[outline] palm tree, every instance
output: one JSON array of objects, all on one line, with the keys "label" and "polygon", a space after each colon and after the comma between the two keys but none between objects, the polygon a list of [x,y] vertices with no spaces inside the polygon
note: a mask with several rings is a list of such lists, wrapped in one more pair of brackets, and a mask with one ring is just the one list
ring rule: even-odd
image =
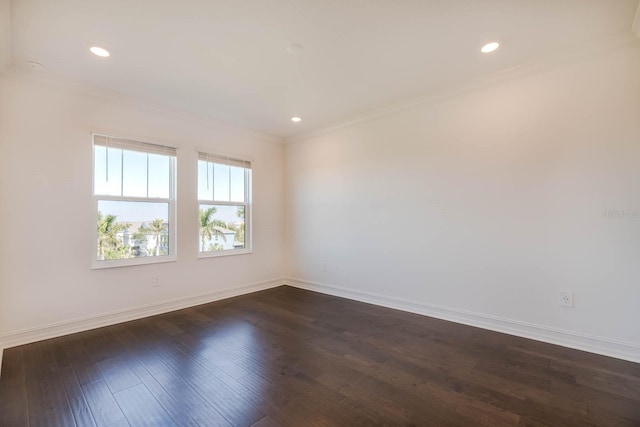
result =
[{"label": "palm tree", "polygon": [[160,235],[165,231],[167,226],[162,219],[154,219],[153,221],[145,226],[139,228],[139,231],[145,234],[150,234],[154,236],[155,244],[154,252],[154,256],[158,256],[160,247]]},{"label": "palm tree", "polygon": [[244,246],[245,234],[245,221],[244,223],[245,215],[245,206],[238,206],[236,211],[237,217],[243,220],[239,226],[235,228],[235,237],[238,242],[242,242],[243,248]]},{"label": "palm tree", "polygon": [[216,227],[226,228],[226,224],[223,222],[212,217],[217,211],[216,207],[211,207],[205,210],[200,209],[199,213],[199,217],[202,251],[205,250],[206,239],[210,239],[214,236],[220,236],[226,243],[226,235]]},{"label": "palm tree", "polygon": [[224,250],[224,246],[218,243],[213,243],[209,245],[208,250],[211,251],[220,251]]},{"label": "palm tree", "polygon": [[[122,244],[117,234],[129,228],[130,224],[116,222],[117,216],[109,214],[105,216],[98,210],[97,232],[98,238],[98,260],[105,260],[105,253],[109,252],[111,254],[122,252]],[[112,256],[107,257],[112,259]]]}]

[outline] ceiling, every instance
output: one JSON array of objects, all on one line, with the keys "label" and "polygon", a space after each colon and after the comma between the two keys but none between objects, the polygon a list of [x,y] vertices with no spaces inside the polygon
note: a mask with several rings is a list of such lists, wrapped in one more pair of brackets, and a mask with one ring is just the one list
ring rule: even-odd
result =
[{"label": "ceiling", "polygon": [[[12,66],[25,67],[27,61],[37,61],[45,66],[42,72],[78,82],[284,138],[334,123],[364,112],[429,93],[443,87],[459,83],[631,30],[639,0],[180,0],[12,0],[10,9]],[[89,46],[99,45],[111,51],[111,57],[105,60],[89,54]],[[491,54],[481,54],[480,47],[493,39],[502,42],[501,49]],[[291,42],[305,46],[298,55],[286,52]],[[291,116],[303,117],[301,123],[291,123]]]}]

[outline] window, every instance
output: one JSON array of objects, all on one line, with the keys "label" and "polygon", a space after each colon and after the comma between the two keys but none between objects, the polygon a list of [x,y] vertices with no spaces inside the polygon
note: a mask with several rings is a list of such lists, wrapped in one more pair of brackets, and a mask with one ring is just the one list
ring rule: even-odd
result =
[{"label": "window", "polygon": [[96,216],[96,232],[94,237],[93,268],[133,265],[157,262],[171,261],[176,259],[175,219],[175,162],[176,152],[174,148],[101,135],[93,134],[93,188]]},{"label": "window", "polygon": [[250,227],[251,209],[251,163],[247,161],[199,153],[198,166],[199,235],[199,256],[213,256],[246,253],[251,251]]}]

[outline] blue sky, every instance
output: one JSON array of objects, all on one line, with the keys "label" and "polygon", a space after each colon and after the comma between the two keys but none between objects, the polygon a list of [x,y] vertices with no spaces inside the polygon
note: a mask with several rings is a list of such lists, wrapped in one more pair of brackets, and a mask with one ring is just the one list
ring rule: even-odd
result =
[{"label": "blue sky", "polygon": [[[94,163],[94,192],[99,195],[160,198],[169,198],[170,168],[169,157],[156,154],[150,154],[133,151],[95,146]],[[198,164],[198,199],[204,201],[244,202],[244,169],[200,160]],[[98,208],[102,213],[116,215],[119,222],[135,222],[148,221],[158,218],[168,221],[168,204],[153,201],[145,202],[104,201],[99,201]],[[215,217],[226,222],[235,222],[240,220],[237,216],[237,207],[218,205]],[[200,205],[201,209],[206,209],[208,205]]]}]

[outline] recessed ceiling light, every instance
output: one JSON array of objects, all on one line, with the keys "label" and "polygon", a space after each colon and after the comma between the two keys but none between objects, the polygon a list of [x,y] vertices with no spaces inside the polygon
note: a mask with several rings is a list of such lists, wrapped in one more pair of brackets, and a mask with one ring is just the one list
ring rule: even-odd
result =
[{"label": "recessed ceiling light", "polygon": [[44,68],[44,66],[40,63],[33,61],[27,61],[27,65],[31,70],[38,71],[42,71]]},{"label": "recessed ceiling light", "polygon": [[287,50],[290,54],[295,55],[297,55],[303,52],[304,50],[304,46],[298,43],[291,43],[287,48]]},{"label": "recessed ceiling light", "polygon": [[302,119],[299,117],[292,117],[291,120],[293,122],[301,122]]},{"label": "recessed ceiling light", "polygon": [[94,46],[90,48],[90,51],[95,55],[101,57],[109,57],[110,55],[109,51],[103,48],[95,46]]},{"label": "recessed ceiling light", "polygon": [[501,43],[495,42],[491,42],[486,44],[481,48],[481,52],[484,53],[489,53],[494,51],[499,48],[500,44]]}]

